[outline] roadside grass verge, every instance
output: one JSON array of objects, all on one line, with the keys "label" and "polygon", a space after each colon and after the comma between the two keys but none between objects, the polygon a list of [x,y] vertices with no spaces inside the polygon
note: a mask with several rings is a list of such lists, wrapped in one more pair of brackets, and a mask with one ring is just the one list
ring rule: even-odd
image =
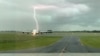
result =
[{"label": "roadside grass verge", "polygon": [[0,51],[3,50],[15,50],[24,49],[33,48],[40,47],[47,46],[56,42],[62,38],[61,36],[34,36],[34,37],[29,34],[18,34],[14,33],[16,34],[0,34]]},{"label": "roadside grass verge", "polygon": [[81,36],[80,39],[82,43],[86,46],[96,48],[100,48],[100,36]]}]

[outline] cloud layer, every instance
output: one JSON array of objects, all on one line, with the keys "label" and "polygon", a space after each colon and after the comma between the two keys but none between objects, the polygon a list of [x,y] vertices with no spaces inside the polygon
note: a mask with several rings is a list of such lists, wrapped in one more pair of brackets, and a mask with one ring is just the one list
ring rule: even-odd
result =
[{"label": "cloud layer", "polygon": [[[0,22],[1,26],[0,29],[3,30],[12,30],[27,31],[31,31],[34,27],[35,29],[35,23],[33,17],[33,11],[32,6],[41,5],[53,5],[51,6],[55,9],[49,9],[51,8],[44,10],[37,10],[37,17],[39,21],[40,29],[41,30],[49,30],[47,29],[60,30],[87,30],[91,29],[92,30],[97,29],[98,31],[100,26],[99,24],[100,22],[99,17],[100,19],[99,15],[100,11],[98,10],[100,9],[99,4],[100,1],[98,0],[92,0],[92,1],[90,0],[75,0],[77,1],[73,0],[0,0],[0,9],[1,7],[0,12],[1,12],[0,15]],[[96,2],[92,2],[94,1],[95,1]],[[54,8],[55,7],[57,8]]]}]

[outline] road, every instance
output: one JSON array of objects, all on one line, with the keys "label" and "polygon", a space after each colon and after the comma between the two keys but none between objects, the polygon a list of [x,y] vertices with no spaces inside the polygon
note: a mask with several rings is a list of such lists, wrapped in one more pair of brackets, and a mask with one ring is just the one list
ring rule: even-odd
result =
[{"label": "road", "polygon": [[34,51],[38,53],[39,53],[43,52],[41,53],[60,53],[73,52],[75,53],[76,52],[80,53],[81,51],[81,53],[86,52],[87,52],[86,48],[80,43],[80,39],[76,37],[64,37],[64,38],[55,44],[47,47],[40,50]]},{"label": "road", "polygon": [[[50,46],[38,48],[34,49],[35,48],[31,49],[21,50],[12,51],[14,50],[8,51],[1,51],[1,53],[85,53],[92,52],[96,52],[96,51],[97,50],[94,50],[90,48],[85,47],[80,41],[81,40],[77,37],[69,36],[71,37],[64,37],[60,40],[54,44],[50,45]],[[97,51],[98,53],[99,51],[100,53],[100,50]]]}]

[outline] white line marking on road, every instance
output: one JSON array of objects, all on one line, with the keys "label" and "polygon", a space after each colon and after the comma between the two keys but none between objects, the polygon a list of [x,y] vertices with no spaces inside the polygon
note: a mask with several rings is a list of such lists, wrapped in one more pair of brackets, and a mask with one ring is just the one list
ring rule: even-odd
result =
[{"label": "white line marking on road", "polygon": [[84,46],[80,39],[79,40],[80,44],[83,46]]},{"label": "white line marking on road", "polygon": [[66,47],[64,47],[61,51],[60,56],[65,56],[63,54],[65,50]]}]

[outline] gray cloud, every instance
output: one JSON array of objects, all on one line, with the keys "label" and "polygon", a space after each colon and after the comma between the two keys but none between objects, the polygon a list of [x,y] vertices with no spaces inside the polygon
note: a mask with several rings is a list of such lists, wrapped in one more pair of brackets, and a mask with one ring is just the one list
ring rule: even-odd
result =
[{"label": "gray cloud", "polygon": [[33,17],[33,11],[32,6],[35,5],[39,4],[50,5],[54,5],[60,7],[59,9],[53,10],[48,10],[40,11],[42,10],[37,10],[37,17],[39,21],[40,29],[41,30],[46,30],[50,29],[57,30],[79,30],[77,29],[82,30],[87,29],[88,31],[91,27],[91,30],[96,29],[98,30],[100,27],[99,23],[100,15],[99,17],[100,11],[99,12],[100,8],[100,6],[99,8],[100,2],[99,4],[100,1],[98,0],[0,0],[0,26],[1,24],[0,29],[3,30],[9,30],[30,31],[34,28],[35,28],[35,23]]}]

